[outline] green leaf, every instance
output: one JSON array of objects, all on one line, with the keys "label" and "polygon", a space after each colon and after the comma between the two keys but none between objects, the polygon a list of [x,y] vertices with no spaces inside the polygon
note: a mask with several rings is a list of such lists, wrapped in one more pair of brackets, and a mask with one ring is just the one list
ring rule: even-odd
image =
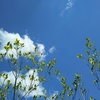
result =
[{"label": "green leaf", "polygon": [[86,41],[89,42],[90,42],[90,38],[86,38]]},{"label": "green leaf", "polygon": [[34,80],[34,76],[33,74],[30,78],[30,80]]},{"label": "green leaf", "polygon": [[43,69],[44,68],[40,67],[39,66],[38,71],[43,71]]},{"label": "green leaf", "polygon": [[9,85],[11,81],[9,80],[7,80],[7,82]]},{"label": "green leaf", "polygon": [[45,89],[44,92],[45,97],[47,93]]},{"label": "green leaf", "polygon": [[8,47],[10,44],[10,42],[8,42],[7,45]]},{"label": "green leaf", "polygon": [[45,81],[47,80],[43,77],[41,75],[39,79],[40,82]]},{"label": "green leaf", "polygon": [[96,100],[92,98],[94,97],[90,97],[90,100]]},{"label": "green leaf", "polygon": [[90,51],[89,50],[85,50],[85,52],[86,52],[89,57],[90,55]]},{"label": "green leaf", "polygon": [[95,58],[89,58],[89,62],[93,65],[95,64],[94,59]]},{"label": "green leaf", "polygon": [[86,47],[89,49],[91,49],[92,45],[91,43],[86,43]]},{"label": "green leaf", "polygon": [[99,62],[98,67],[100,70],[100,64]]},{"label": "green leaf", "polygon": [[40,62],[40,66],[45,66],[47,64],[44,62]]},{"label": "green leaf", "polygon": [[22,43],[18,44],[22,47],[24,47],[24,43]]},{"label": "green leaf", "polygon": [[27,64],[25,67],[28,72],[30,69],[30,68]]},{"label": "green leaf", "polygon": [[76,73],[75,74],[76,78],[80,79],[81,77],[82,76]]},{"label": "green leaf", "polygon": [[36,53],[37,48],[36,46],[33,48]]},{"label": "green leaf", "polygon": [[10,49],[12,49],[12,44],[10,44]]},{"label": "green leaf", "polygon": [[98,80],[94,80],[94,83],[98,83]]},{"label": "green leaf", "polygon": [[61,80],[64,81],[67,79],[65,77],[61,77]]},{"label": "green leaf", "polygon": [[80,55],[77,55],[77,58],[81,59],[82,58],[82,54],[78,54]]},{"label": "green leaf", "polygon": [[22,77],[20,78],[25,79],[25,76],[23,75],[20,76]]},{"label": "green leaf", "polygon": [[60,71],[55,69],[54,71],[55,75],[60,75]]}]

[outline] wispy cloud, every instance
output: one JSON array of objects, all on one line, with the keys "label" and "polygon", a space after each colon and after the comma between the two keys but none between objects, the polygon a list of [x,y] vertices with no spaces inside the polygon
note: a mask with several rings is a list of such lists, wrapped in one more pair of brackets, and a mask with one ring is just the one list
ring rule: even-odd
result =
[{"label": "wispy cloud", "polygon": [[[35,53],[39,52],[43,55],[38,54],[39,59],[40,61],[45,59],[46,56],[45,51],[45,46],[43,44],[39,43],[34,43],[34,41],[33,41],[28,37],[30,36],[24,35],[22,38],[19,33],[10,33],[1,29],[0,32],[0,53],[4,53],[5,51],[4,46],[5,46],[7,42],[9,42],[13,44],[17,37],[20,41],[20,42],[24,43],[24,47],[21,49],[22,53],[26,52],[30,52]],[[15,49],[13,49],[8,52],[8,55],[13,53],[11,52],[13,52],[15,57],[16,53]],[[37,52],[34,52],[34,48],[37,47]]]},{"label": "wispy cloud", "polygon": [[62,10],[61,15],[62,16],[65,11],[71,8],[72,8],[72,7],[74,3],[74,1],[72,0],[68,0],[67,3],[66,7]]},{"label": "wispy cloud", "polygon": [[56,49],[53,45],[49,50],[50,53],[53,53]]},{"label": "wispy cloud", "polygon": [[[44,87],[43,89],[42,84],[38,84],[40,83],[39,80],[37,69],[32,70],[34,69],[30,70],[28,70],[30,71],[25,74],[25,79],[23,79],[21,78],[21,74],[18,74],[17,81],[17,85],[20,81],[21,82],[22,88],[26,88],[26,90],[20,90],[19,88],[19,93],[21,93],[21,95],[27,97],[25,98],[32,97],[35,95],[39,95],[43,96],[44,94],[43,93]],[[4,73],[8,75],[8,79],[6,81],[3,76],[0,76],[0,85],[3,85],[1,84],[6,85],[8,80],[10,80],[10,81],[12,85],[13,86],[14,86],[15,78],[15,76],[13,76],[17,73],[13,71],[9,71],[11,72],[3,72],[4,75]],[[37,86],[36,90],[32,91],[29,93],[28,92],[30,87],[31,87],[35,88],[33,87]],[[34,75],[34,80],[31,81],[29,76],[31,76]],[[25,95],[26,94],[28,95]]]}]

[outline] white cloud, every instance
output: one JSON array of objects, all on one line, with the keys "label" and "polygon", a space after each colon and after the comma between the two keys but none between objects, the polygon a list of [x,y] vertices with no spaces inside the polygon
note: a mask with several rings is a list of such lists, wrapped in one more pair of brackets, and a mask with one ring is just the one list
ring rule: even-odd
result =
[{"label": "white cloud", "polygon": [[[24,43],[24,47],[20,49],[22,50],[21,51],[22,53],[29,52],[33,53],[33,54],[38,56],[39,60],[39,61],[44,60],[46,55],[45,54],[45,48],[43,44],[39,43],[35,43],[26,35],[25,34],[22,38],[19,34],[20,33],[10,33],[1,29],[0,30],[0,53],[4,53],[5,51],[4,46],[8,43],[6,42],[10,42],[12,45],[16,39],[16,38],[20,40],[21,43]],[[24,90],[19,90],[19,94],[20,92],[22,96],[23,94],[23,96],[28,92],[30,85],[33,87],[35,87],[35,85],[37,86],[36,90],[32,91],[26,95],[26,98],[31,97],[33,97],[35,95],[42,95],[40,96],[44,95],[43,93],[44,87],[43,89],[42,84],[38,84],[41,82],[39,82],[39,78],[38,74],[37,69],[31,70],[33,69],[29,70],[25,75],[25,79],[23,79],[21,78],[21,74],[18,74],[18,76],[17,85],[20,81],[24,89],[25,86],[26,88],[26,90],[22,91]],[[8,72],[3,72],[4,75],[4,73],[9,75],[8,76],[8,77],[6,81],[5,80],[3,76],[0,77],[0,85],[4,84],[5,85],[7,84],[7,80],[10,80],[12,85],[14,86],[15,78],[15,76],[13,76],[17,73],[15,71],[12,71]],[[17,56],[15,49],[13,49],[9,51],[8,54],[8,55],[13,53],[16,58],[16,54]],[[31,75],[32,75],[34,74],[34,78],[35,78],[32,82],[29,77]],[[34,48],[37,47],[37,49],[35,53]],[[6,59],[10,58],[8,57],[10,56],[6,56]],[[42,55],[40,54],[41,52],[42,54]],[[33,71],[35,70],[35,72]]]},{"label": "white cloud", "polygon": [[[5,51],[4,47],[7,43],[8,42],[12,43],[13,44],[17,37],[19,39],[21,43],[24,43],[24,47],[21,49],[22,53],[27,52],[32,52],[35,56],[35,54],[38,55],[39,59],[39,61],[44,60],[46,56],[45,51],[45,46],[43,44],[39,43],[35,43],[26,35],[25,34],[22,38],[19,34],[20,33],[10,33],[1,29],[0,30],[0,53],[4,53]],[[26,94],[26,98],[31,97],[33,97],[35,95],[39,95],[43,96],[44,95],[43,92],[44,88],[41,83],[40,85],[39,82],[39,78],[38,74],[37,69],[32,69],[30,71],[25,74],[25,78],[24,81],[21,77],[21,74],[18,74],[18,76],[17,85],[20,81],[23,87],[26,87],[26,90],[22,91],[24,90],[19,90],[19,93],[21,93],[21,95],[25,95],[29,88],[30,84],[34,87],[36,83],[36,85],[38,85],[36,89],[37,90],[31,91],[27,96]],[[4,81],[4,77],[2,75],[0,78],[0,85],[2,85],[2,82],[5,86],[7,84],[7,80],[10,80],[12,85],[14,86],[15,78],[15,76],[13,76],[17,73],[15,71],[12,71],[8,72],[3,72],[4,75],[4,73],[9,75],[8,76],[8,77],[6,81]],[[12,54],[12,52],[15,56],[16,58],[16,54],[17,55],[15,50],[13,49],[9,51],[8,54]],[[52,46],[49,50],[50,53],[53,53],[55,49],[54,45],[53,48]],[[33,75],[33,73],[35,78],[34,81],[31,81],[29,77],[31,75]],[[52,94],[50,95],[54,96],[58,93],[57,91]],[[34,48],[37,47],[37,52],[34,52],[34,51],[33,47]],[[49,99],[48,97],[48,100],[52,100],[51,98]],[[6,57],[8,60],[9,55],[8,57]],[[41,54],[38,53],[40,52]],[[35,72],[33,71],[35,70]]]},{"label": "white cloud", "polygon": [[[37,69],[33,69],[35,70],[28,70],[30,71],[25,74],[25,79],[23,79],[21,78],[21,74],[18,74],[17,83],[17,85],[20,81],[21,83],[23,88],[26,87],[26,90],[22,91],[24,90],[19,90],[19,91],[23,97],[24,95],[27,97],[25,98],[32,97],[35,95],[39,95],[43,96],[44,95],[43,92],[44,89],[40,83],[39,85],[40,82],[39,81],[38,72],[37,74]],[[2,75],[0,78],[0,85],[4,84],[5,86],[7,83],[7,81],[8,80],[10,80],[12,85],[14,86],[15,78],[15,76],[13,75],[17,74],[13,71],[9,72],[3,72],[4,75],[4,73],[9,75],[8,76],[8,77],[7,80],[6,80],[4,82],[4,78]],[[31,85],[34,89],[35,84],[37,86],[36,90],[31,91],[29,94],[25,95],[27,93],[28,93],[29,88]],[[34,75],[34,80],[31,81],[29,77],[30,76],[31,76]]]},{"label": "white cloud", "polygon": [[53,45],[49,50],[50,53],[53,53],[56,49]]},{"label": "white cloud", "polygon": [[[20,36],[19,33],[9,33],[10,32],[4,31],[4,30],[0,29],[0,53],[4,53],[5,52],[4,46],[7,44],[7,42],[9,42],[10,41],[10,43],[12,43],[13,44],[17,37],[20,40],[20,42],[24,43],[24,47],[21,50],[23,54],[24,52],[32,52],[32,53],[37,53],[38,54],[39,60],[44,60],[46,55],[45,55],[45,48],[43,44],[40,44],[40,43],[36,43],[36,46],[35,43],[27,35],[24,35],[23,37]],[[12,54],[12,51],[14,55],[16,57],[17,54],[16,53],[15,49],[13,49],[8,52],[8,56],[9,54]],[[34,49],[33,48],[37,47],[37,52],[34,52]],[[39,52],[42,53],[42,55],[38,53],[37,52]]]},{"label": "white cloud", "polygon": [[65,11],[71,8],[72,8],[72,7],[74,3],[74,1],[72,0],[68,0],[67,4],[65,8],[65,9],[62,10],[61,15],[62,16]]}]

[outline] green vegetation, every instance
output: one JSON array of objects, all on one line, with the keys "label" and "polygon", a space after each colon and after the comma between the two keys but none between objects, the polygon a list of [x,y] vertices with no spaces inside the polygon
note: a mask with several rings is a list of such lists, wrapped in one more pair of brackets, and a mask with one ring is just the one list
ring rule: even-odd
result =
[{"label": "green vegetation", "polygon": [[[77,100],[96,100],[92,98],[94,97],[88,97],[88,95],[87,90],[83,88],[83,85],[82,76],[77,73],[75,73],[75,77],[71,85],[68,85],[65,77],[60,75],[60,71],[55,68],[56,59],[55,58],[47,63],[43,61],[39,61],[37,60],[39,55],[43,55],[39,52],[37,52],[37,47],[33,48],[34,53],[28,52],[24,52],[23,54],[21,50],[24,46],[24,43],[21,43],[20,40],[16,39],[14,43],[12,45],[9,41],[5,46],[5,52],[0,54],[0,59],[1,63],[4,63],[4,59],[7,59],[5,60],[8,64],[14,79],[13,78],[13,83],[12,81],[9,77],[9,74],[6,72],[1,72],[0,75],[0,100],[25,100],[25,98],[29,96],[31,92],[36,91],[39,86],[44,83],[48,82],[52,79],[52,75],[54,75],[59,78],[62,88],[62,90],[58,93],[49,97],[47,92],[44,88],[43,92],[44,90],[43,94],[35,94],[30,98],[33,98],[33,100],[48,100],[48,98],[52,98],[49,100],[76,100],[77,97]],[[90,70],[95,77],[94,83],[99,91],[100,89],[100,67],[99,55],[95,46],[95,43],[91,43],[90,39],[88,38],[86,38],[86,45],[87,49],[85,52],[87,53],[87,57],[83,57],[80,53],[77,57],[85,62],[90,69]],[[26,78],[25,73],[29,73],[30,72],[32,73],[28,75],[29,83],[28,85],[22,82],[28,81],[24,78]],[[77,95],[77,93],[80,93],[80,95]],[[14,52],[11,50],[14,49]],[[13,52],[11,53],[8,52]]]}]

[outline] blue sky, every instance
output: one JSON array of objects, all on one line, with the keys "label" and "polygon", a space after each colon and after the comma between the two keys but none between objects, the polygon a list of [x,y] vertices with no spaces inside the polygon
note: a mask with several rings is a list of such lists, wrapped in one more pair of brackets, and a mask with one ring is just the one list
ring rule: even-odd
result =
[{"label": "blue sky", "polygon": [[[100,27],[99,29],[100,23],[100,1],[98,0],[0,0],[0,28],[4,28],[2,29],[10,33],[19,33],[21,37],[25,34],[27,34],[34,42],[38,42],[41,43],[45,46],[45,50],[48,54],[47,58],[46,56],[46,61],[48,61],[55,57],[57,60],[56,67],[61,70],[61,74],[65,76],[70,84],[74,77],[74,73],[77,72],[83,76],[83,80],[85,81],[85,87],[90,90],[89,91],[90,95],[93,95],[93,97],[99,99],[99,93],[97,89],[95,89],[95,85],[94,87],[92,83],[93,77],[89,74],[91,74],[89,70],[85,64],[83,62],[76,58],[77,54],[81,53],[84,54],[85,46],[85,38],[89,36],[92,40],[97,42],[97,48],[100,49],[99,45],[100,37]],[[53,53],[49,53],[49,49],[54,46],[56,48],[55,49]],[[53,85],[55,86],[51,88],[53,88],[57,85]]]}]

